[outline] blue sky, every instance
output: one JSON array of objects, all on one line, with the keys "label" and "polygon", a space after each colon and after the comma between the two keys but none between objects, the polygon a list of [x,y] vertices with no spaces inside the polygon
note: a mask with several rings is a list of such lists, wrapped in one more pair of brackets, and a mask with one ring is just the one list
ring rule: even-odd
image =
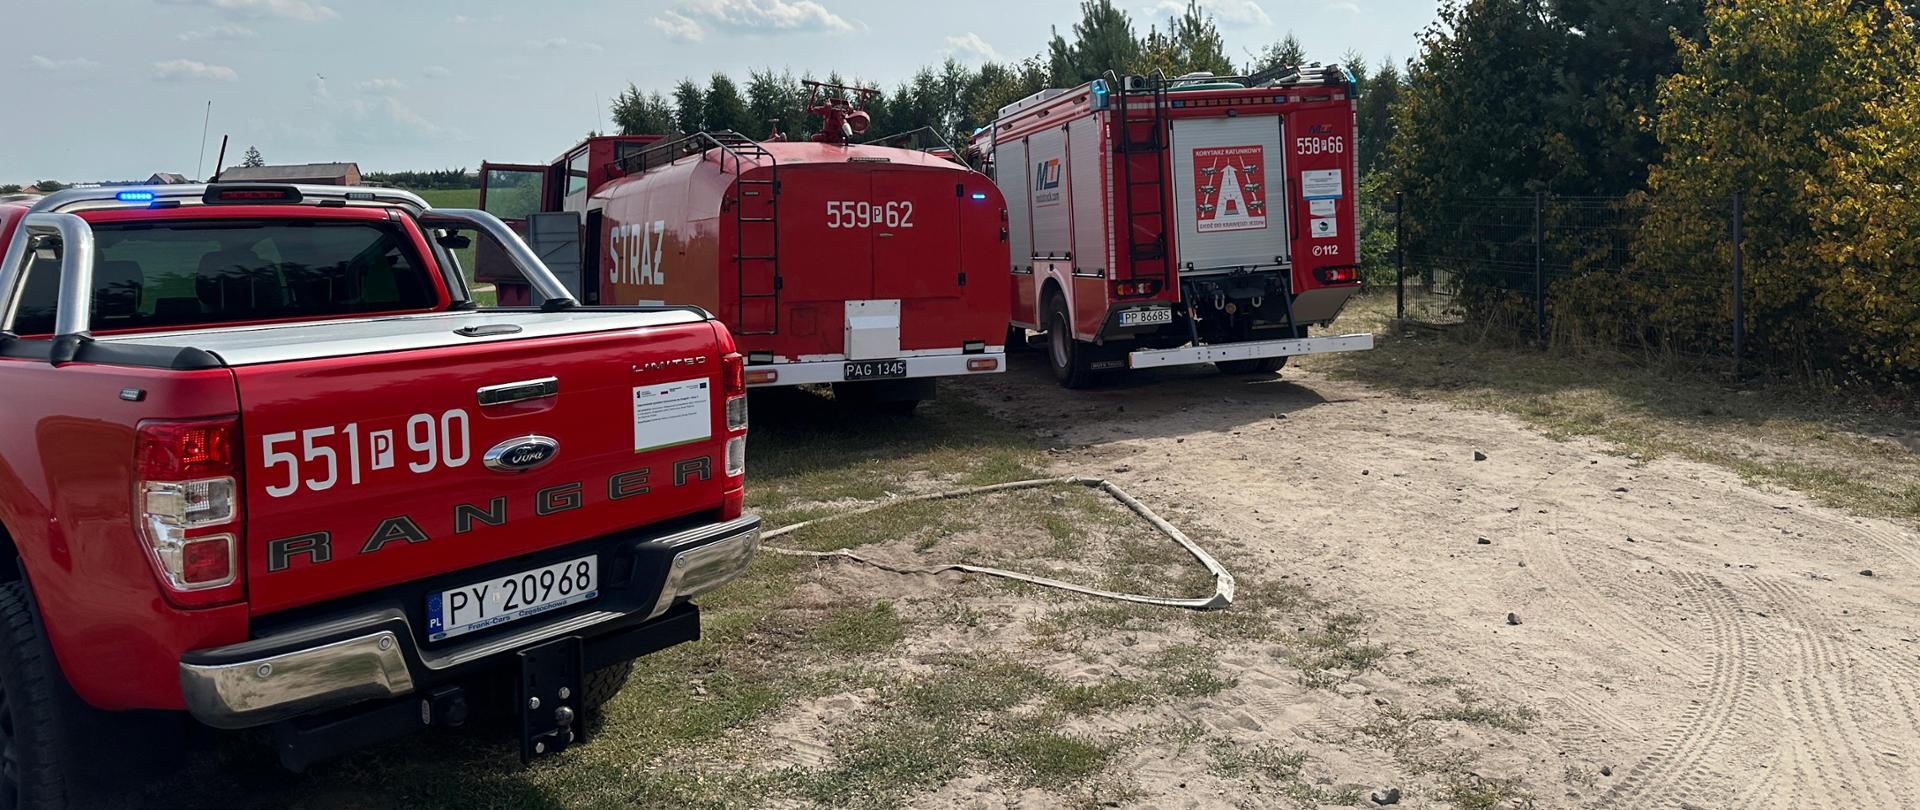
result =
[{"label": "blue sky", "polygon": [[[544,161],[604,122],[605,103],[631,79],[643,88],[668,88],[681,78],[764,66],[865,77],[891,87],[919,66],[951,55],[967,61],[1022,58],[1042,50],[1052,25],[1067,29],[1079,16],[1075,0],[971,0],[965,3],[867,0],[337,0],[3,0],[10,30],[0,108],[0,183],[141,178],[157,170],[193,174],[200,156],[201,124],[209,99],[214,112],[202,172],[210,172],[221,133],[232,134],[228,164],[251,143],[274,163],[354,160],[366,171],[477,166],[480,161]],[[1433,19],[1437,0],[1209,0],[1232,53],[1240,60],[1293,30],[1315,60],[1332,60],[1349,49],[1403,60],[1414,53],[1417,32]],[[1185,0],[1119,0],[1142,30]]]}]

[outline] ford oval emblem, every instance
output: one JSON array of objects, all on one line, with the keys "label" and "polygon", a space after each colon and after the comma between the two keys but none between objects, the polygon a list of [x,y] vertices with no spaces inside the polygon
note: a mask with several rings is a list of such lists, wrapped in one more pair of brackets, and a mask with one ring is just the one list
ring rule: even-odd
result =
[{"label": "ford oval emblem", "polygon": [[497,472],[510,473],[525,472],[545,465],[557,456],[559,445],[555,439],[538,435],[529,435],[506,440],[496,445],[485,454],[483,462],[486,467]]}]

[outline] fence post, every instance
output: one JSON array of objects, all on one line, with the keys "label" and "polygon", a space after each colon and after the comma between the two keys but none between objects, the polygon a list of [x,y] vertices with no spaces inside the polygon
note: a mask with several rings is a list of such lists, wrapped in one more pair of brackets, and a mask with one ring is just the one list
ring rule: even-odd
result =
[{"label": "fence post", "polygon": [[1744,348],[1744,289],[1743,266],[1744,192],[1735,191],[1732,199],[1731,222],[1732,258],[1733,370],[1736,378],[1740,375]]},{"label": "fence post", "polygon": [[1405,298],[1404,219],[1405,197],[1404,192],[1395,192],[1395,253],[1396,275],[1396,320],[1405,320]]},{"label": "fence post", "polygon": [[1534,217],[1533,244],[1535,249],[1534,264],[1534,298],[1536,321],[1536,339],[1544,343],[1546,335],[1545,280],[1544,275],[1544,211],[1546,196],[1545,192],[1536,192],[1534,202]]}]

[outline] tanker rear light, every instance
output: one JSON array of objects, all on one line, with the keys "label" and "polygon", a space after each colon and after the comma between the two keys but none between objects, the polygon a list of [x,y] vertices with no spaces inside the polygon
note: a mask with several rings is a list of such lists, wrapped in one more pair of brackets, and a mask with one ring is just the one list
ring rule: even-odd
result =
[{"label": "tanker rear light", "polygon": [[754,365],[771,363],[775,360],[772,352],[758,351],[747,353],[747,362]]},{"label": "tanker rear light", "polygon": [[970,372],[977,372],[994,371],[999,368],[999,362],[998,358],[988,357],[983,358],[972,358],[967,361],[966,369]]},{"label": "tanker rear light", "polygon": [[748,369],[744,376],[746,385],[750,386],[774,384],[778,379],[778,371],[773,369]]},{"label": "tanker rear light", "polygon": [[963,353],[970,354],[977,354],[984,353],[986,348],[986,341],[965,341],[963,344]]},{"label": "tanker rear light", "polygon": [[1161,289],[1161,281],[1157,279],[1132,279],[1130,280],[1116,280],[1111,283],[1114,296],[1120,298],[1129,298],[1148,297],[1158,294]]},{"label": "tanker rear light", "polygon": [[1315,274],[1320,283],[1329,285],[1358,283],[1360,280],[1358,267],[1350,266],[1344,267],[1323,267],[1316,270]]}]

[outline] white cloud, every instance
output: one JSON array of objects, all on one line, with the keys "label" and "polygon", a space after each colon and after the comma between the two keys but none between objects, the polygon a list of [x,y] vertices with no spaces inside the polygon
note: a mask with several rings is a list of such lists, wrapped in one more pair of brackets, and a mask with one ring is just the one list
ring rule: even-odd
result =
[{"label": "white cloud", "polygon": [[236,81],[239,75],[232,68],[184,59],[176,59],[167,61],[154,63],[152,67],[152,77],[162,80],[197,81]]},{"label": "white cloud", "polygon": [[998,61],[1002,59],[1001,54],[989,43],[976,33],[970,31],[958,36],[949,36],[945,38],[945,52],[951,55],[985,61]]},{"label": "white cloud", "polygon": [[314,22],[338,17],[337,12],[322,3],[305,0],[158,0],[167,4],[200,6],[215,9],[237,18],[250,19],[276,18],[310,22]]},{"label": "white cloud", "polygon": [[1329,7],[1355,15],[1363,14],[1363,10],[1359,4],[1354,2],[1332,2]]},{"label": "white cloud", "polygon": [[528,41],[528,46],[535,49],[558,51],[583,51],[598,52],[604,50],[603,46],[596,43],[572,41],[565,37],[552,37],[543,39]]},{"label": "white cloud", "polygon": [[855,30],[854,24],[814,0],[685,0],[649,22],[678,41],[697,42],[704,38],[710,27],[741,34],[832,33]]},{"label": "white cloud", "polygon": [[219,41],[234,41],[254,38],[258,35],[253,29],[234,24],[222,24],[208,28],[185,32],[179,35],[180,40],[189,42],[202,40]]},{"label": "white cloud", "polygon": [[442,79],[452,77],[453,71],[447,67],[436,65],[430,65],[422,68],[422,75],[431,79]]},{"label": "white cloud", "polygon": [[27,63],[29,67],[35,70],[49,72],[74,71],[90,70],[99,67],[101,63],[82,57],[75,57],[64,59],[55,59],[36,54],[28,57]]},{"label": "white cloud", "polygon": [[669,10],[661,16],[652,18],[649,23],[664,32],[670,40],[682,42],[701,42],[705,36],[705,29],[700,23],[678,12]]},{"label": "white cloud", "polygon": [[[1199,4],[1203,11],[1212,15],[1220,23],[1231,25],[1251,25],[1264,26],[1272,24],[1272,19],[1256,0],[1201,0]],[[1156,13],[1177,16],[1185,12],[1186,0],[1161,0],[1149,9],[1149,13]]]},{"label": "white cloud", "polygon": [[378,95],[388,95],[405,89],[406,85],[398,79],[390,78],[376,78],[360,82],[356,85],[356,89],[363,93]]}]

